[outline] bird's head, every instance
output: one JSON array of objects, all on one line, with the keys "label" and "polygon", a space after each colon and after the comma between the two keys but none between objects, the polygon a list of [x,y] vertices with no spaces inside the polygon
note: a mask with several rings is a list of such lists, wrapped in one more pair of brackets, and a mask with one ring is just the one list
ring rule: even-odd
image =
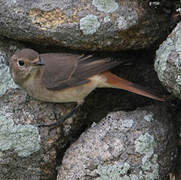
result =
[{"label": "bird's head", "polygon": [[39,53],[31,49],[22,49],[22,50],[15,52],[15,54],[11,57],[10,62],[10,68],[11,74],[15,82],[20,85],[24,83],[25,80],[29,78],[32,74],[38,70],[41,65],[43,65],[43,64],[39,56]]}]

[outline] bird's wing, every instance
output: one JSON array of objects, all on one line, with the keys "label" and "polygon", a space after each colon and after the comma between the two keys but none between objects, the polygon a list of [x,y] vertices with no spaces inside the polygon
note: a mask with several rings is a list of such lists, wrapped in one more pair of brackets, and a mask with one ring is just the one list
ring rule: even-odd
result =
[{"label": "bird's wing", "polygon": [[119,64],[120,64],[120,61],[111,60],[111,58],[100,58],[93,56],[83,56],[72,54],[60,54],[57,53],[53,54],[44,54],[40,55],[41,60],[45,63],[42,79],[47,89],[52,90],[60,90],[66,88],[80,85],[89,82],[88,78],[92,76],[108,70],[114,67]]}]

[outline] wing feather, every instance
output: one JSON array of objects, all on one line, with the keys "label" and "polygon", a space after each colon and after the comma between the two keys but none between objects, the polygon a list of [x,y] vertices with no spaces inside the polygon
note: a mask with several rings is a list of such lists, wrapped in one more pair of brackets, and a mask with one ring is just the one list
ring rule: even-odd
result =
[{"label": "wing feather", "polygon": [[112,68],[121,63],[121,61],[110,60],[112,59],[110,58],[102,58],[92,55],[87,56],[83,56],[72,54],[57,53],[53,53],[49,54],[42,54],[41,57],[42,60],[45,64],[44,70],[42,78],[45,85],[47,89],[52,90],[59,90],[70,87],[76,86],[90,82],[88,78],[92,76],[108,70]]}]

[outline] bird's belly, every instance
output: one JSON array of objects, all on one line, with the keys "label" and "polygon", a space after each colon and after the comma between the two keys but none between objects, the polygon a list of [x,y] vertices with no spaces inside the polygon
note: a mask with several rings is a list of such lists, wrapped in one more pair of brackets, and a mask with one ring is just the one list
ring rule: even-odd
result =
[{"label": "bird's belly", "polygon": [[44,88],[36,90],[37,91],[31,91],[31,90],[27,93],[31,96],[39,100],[49,102],[55,102],[59,103],[68,102],[76,102],[83,101],[81,100],[85,98],[84,97],[88,95],[85,89],[86,88],[79,87],[75,87],[73,88],[68,88],[61,90],[49,90]]},{"label": "bird's belly", "polygon": [[68,102],[79,102],[83,101],[83,99],[91,92],[88,92],[88,89],[83,86],[76,86],[78,87],[71,88],[67,88],[62,90],[56,91],[52,91],[48,90],[48,92],[47,96],[41,96],[42,98],[40,99],[44,101],[55,102],[61,102],[59,103]]},{"label": "bird's belly", "polygon": [[[76,102],[80,103],[83,102],[84,98],[92,91],[98,86],[100,78],[98,78],[95,76],[91,78],[90,82],[82,85],[69,88],[66,88],[62,90],[49,90],[44,87],[41,83],[37,83],[39,84],[39,88],[38,89],[36,84],[36,87],[35,84],[31,85],[29,83],[28,87],[30,88],[26,89],[26,90],[30,96],[31,96],[39,100],[49,102],[63,103],[70,102]],[[34,86],[35,87],[37,88],[35,90]]]}]

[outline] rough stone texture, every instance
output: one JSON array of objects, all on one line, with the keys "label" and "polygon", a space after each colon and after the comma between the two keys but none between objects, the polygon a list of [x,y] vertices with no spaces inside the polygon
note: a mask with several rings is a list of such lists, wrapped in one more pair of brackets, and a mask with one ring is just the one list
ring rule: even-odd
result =
[{"label": "rough stone texture", "polygon": [[[71,104],[67,105],[63,105],[50,103],[46,103],[35,100],[28,96],[23,90],[17,89],[10,89],[5,95],[0,98],[0,167],[0,179],[26,179],[30,180],[43,179],[56,179],[56,169],[58,162],[57,157],[61,157],[67,144],[77,136],[72,134],[73,121],[71,117],[61,128],[57,128],[51,129],[51,127],[47,128],[38,128],[37,124],[47,123],[51,123],[55,122],[64,114],[71,110],[73,105]],[[80,130],[81,122],[78,126]],[[76,127],[73,128],[75,134]],[[76,124],[78,122],[75,120]]]},{"label": "rough stone texture", "polygon": [[[178,23],[174,30],[171,33],[168,37],[161,45],[156,54],[155,69],[157,72],[159,78],[162,83],[167,89],[171,94],[180,99],[181,99],[181,23]],[[180,145],[181,139],[181,122],[180,103],[176,103],[177,109],[177,113],[175,113],[176,117],[173,121],[176,122],[176,132],[178,133],[179,141]],[[177,159],[176,174],[176,180],[180,180],[181,178],[181,166],[180,162],[181,156],[181,148],[179,148],[179,154]]]},{"label": "rough stone texture", "polygon": [[[56,152],[54,148],[49,151],[50,146],[55,140],[55,133],[48,135],[47,129],[44,133],[39,131],[36,120],[38,115],[42,114],[41,119],[45,116],[51,119],[51,111],[47,108],[43,117],[43,112],[46,107],[39,102],[27,99],[27,95],[21,90],[11,90],[4,96],[0,98],[0,152],[1,156],[0,163],[0,179],[30,179],[34,180],[42,178],[48,179],[55,175],[55,164]],[[46,133],[47,137],[44,136]]]},{"label": "rough stone texture", "polygon": [[178,98],[181,99],[181,23],[179,23],[168,37],[161,45],[156,54],[155,69],[157,72],[159,78],[162,83],[167,89],[168,91]]},{"label": "rough stone texture", "polygon": [[176,141],[172,123],[170,120],[171,116],[167,113],[165,108],[158,106],[151,106],[149,107],[129,112],[125,112],[121,111],[108,114],[100,123],[96,124],[95,123],[84,133],[80,137],[66,152],[59,170],[58,176],[57,180],[73,180],[77,179],[84,180],[94,179],[99,180],[113,180],[117,179],[136,180],[148,179],[153,180],[166,180],[175,162],[176,152]]},{"label": "rough stone texture", "polygon": [[19,44],[9,40],[5,40],[4,38],[0,37],[0,97],[4,95],[9,88],[15,88],[17,87],[11,77],[9,71],[8,62],[8,58],[19,48],[23,46]]},{"label": "rough stone texture", "polygon": [[40,136],[37,127],[30,125],[16,125],[12,119],[13,113],[8,113],[7,107],[3,107],[0,113],[1,120],[0,123],[0,150],[3,151],[10,150],[8,149],[14,150],[15,154],[16,152],[18,156],[22,157],[26,157],[30,155],[35,152],[39,151],[40,149]]},{"label": "rough stone texture", "polygon": [[177,124],[175,125],[176,127],[175,129],[177,133],[178,140],[177,145],[178,143],[178,154],[176,162],[177,162],[175,174],[176,179],[174,180],[180,180],[181,178],[181,110],[180,106],[181,108],[181,103],[180,100],[178,105],[177,103],[177,113],[175,113],[176,115],[175,114],[173,121]]},{"label": "rough stone texture", "polygon": [[19,40],[28,41],[45,45],[55,45],[72,48],[72,49],[89,50],[107,50],[111,51],[133,49],[138,49],[147,48],[162,37],[166,31],[168,24],[168,17],[163,14],[159,14],[153,9],[149,7],[149,0],[123,0],[119,1],[113,0],[80,0],[76,1],[70,0],[43,0],[31,0],[27,1],[21,0],[11,0],[13,1],[0,0],[0,34],[4,36]]}]

